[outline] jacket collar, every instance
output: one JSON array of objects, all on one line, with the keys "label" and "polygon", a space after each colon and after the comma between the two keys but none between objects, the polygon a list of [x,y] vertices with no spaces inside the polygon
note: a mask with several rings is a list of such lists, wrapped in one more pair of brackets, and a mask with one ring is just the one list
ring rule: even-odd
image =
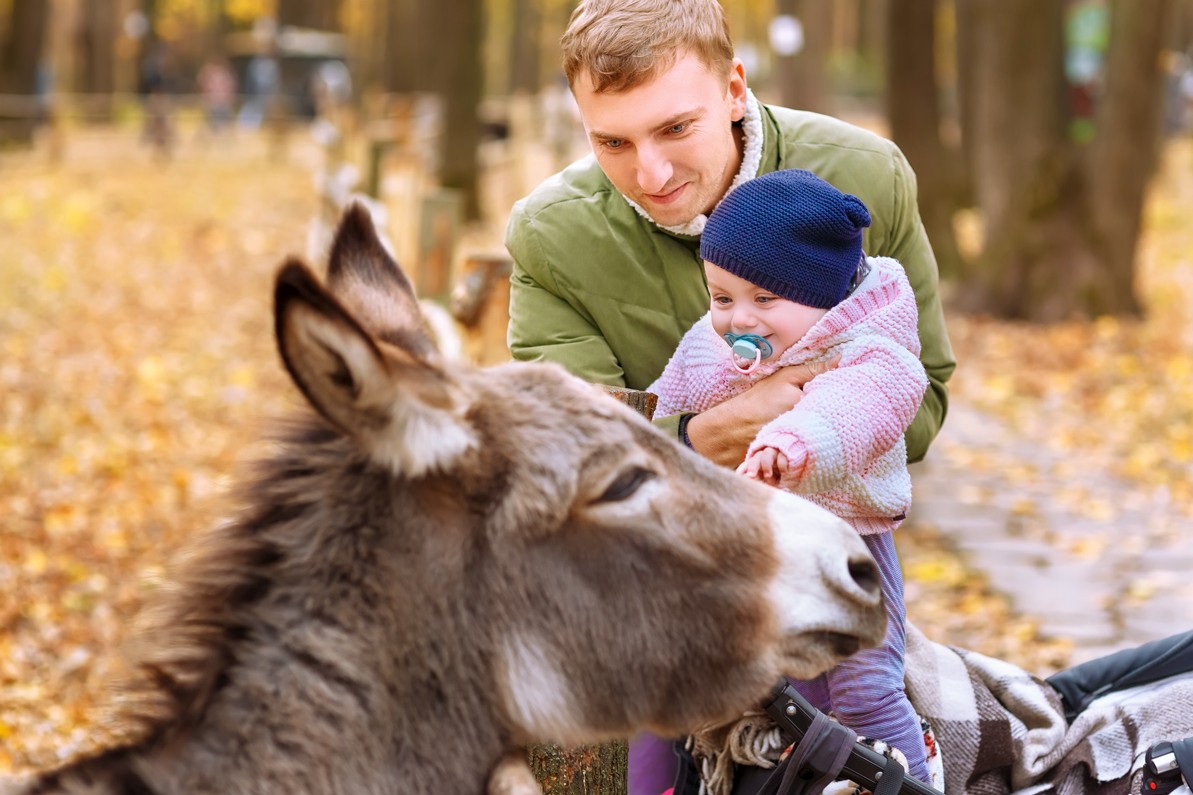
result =
[{"label": "jacket collar", "polygon": [[[758,175],[763,161],[765,143],[768,136],[764,135],[764,115],[761,106],[752,91],[747,90],[746,110],[742,120],[744,148],[741,166],[725,195],[742,183]],[[702,233],[707,221],[707,214],[701,214],[682,225],[666,226],[656,223],[642,207],[623,194],[623,197],[638,214],[663,230],[676,235],[696,237]],[[770,137],[771,160],[774,160],[775,134]]]}]

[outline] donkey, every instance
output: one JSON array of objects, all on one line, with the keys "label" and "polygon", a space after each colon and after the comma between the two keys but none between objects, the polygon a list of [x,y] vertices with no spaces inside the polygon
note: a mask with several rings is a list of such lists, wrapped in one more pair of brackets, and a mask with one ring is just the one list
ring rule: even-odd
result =
[{"label": "donkey", "polygon": [[325,285],[297,258],[283,263],[275,282],[275,329],[281,360],[311,408],[288,422],[241,491],[237,517],[196,537],[172,566],[168,587],[145,606],[128,652],[133,678],[117,701],[128,740],[60,766],[0,786],[4,793],[258,793],[484,793],[518,789],[493,771],[526,769],[509,763],[527,743],[583,744],[649,729],[668,737],[733,717],[756,703],[782,675],[811,677],[882,636],[885,621],[874,563],[852,529],[811,503],[723,471],[664,436],[618,401],[551,364],[511,363],[485,369],[444,362],[423,328],[409,282],[380,244],[366,211],[350,207],[338,226]]}]

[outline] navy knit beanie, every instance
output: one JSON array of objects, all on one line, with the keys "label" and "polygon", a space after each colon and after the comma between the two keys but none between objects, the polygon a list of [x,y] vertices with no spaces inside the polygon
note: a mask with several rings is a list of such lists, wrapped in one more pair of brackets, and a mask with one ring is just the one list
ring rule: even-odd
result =
[{"label": "navy knit beanie", "polygon": [[831,308],[846,297],[862,258],[862,231],[872,220],[862,200],[844,193],[808,170],[780,170],[746,181],[730,192],[710,215],[701,238],[700,257],[776,295],[810,307]]}]

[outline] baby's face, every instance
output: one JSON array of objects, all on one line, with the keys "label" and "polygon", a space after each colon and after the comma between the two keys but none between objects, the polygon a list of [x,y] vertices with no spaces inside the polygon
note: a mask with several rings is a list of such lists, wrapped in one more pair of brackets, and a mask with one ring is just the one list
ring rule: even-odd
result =
[{"label": "baby's face", "polygon": [[773,349],[772,359],[798,342],[829,310],[805,306],[777,296],[705,260],[705,268],[710,294],[711,321],[717,334],[722,337],[729,332],[737,335],[752,334],[765,338]]}]

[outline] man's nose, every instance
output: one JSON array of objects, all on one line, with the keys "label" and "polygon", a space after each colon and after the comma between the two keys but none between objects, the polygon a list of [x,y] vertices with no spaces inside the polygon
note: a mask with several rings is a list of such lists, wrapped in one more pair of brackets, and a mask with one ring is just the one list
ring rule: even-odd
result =
[{"label": "man's nose", "polygon": [[658,194],[663,192],[672,176],[673,170],[669,161],[657,147],[642,144],[639,148],[638,157],[638,183],[643,192],[650,194]]}]

